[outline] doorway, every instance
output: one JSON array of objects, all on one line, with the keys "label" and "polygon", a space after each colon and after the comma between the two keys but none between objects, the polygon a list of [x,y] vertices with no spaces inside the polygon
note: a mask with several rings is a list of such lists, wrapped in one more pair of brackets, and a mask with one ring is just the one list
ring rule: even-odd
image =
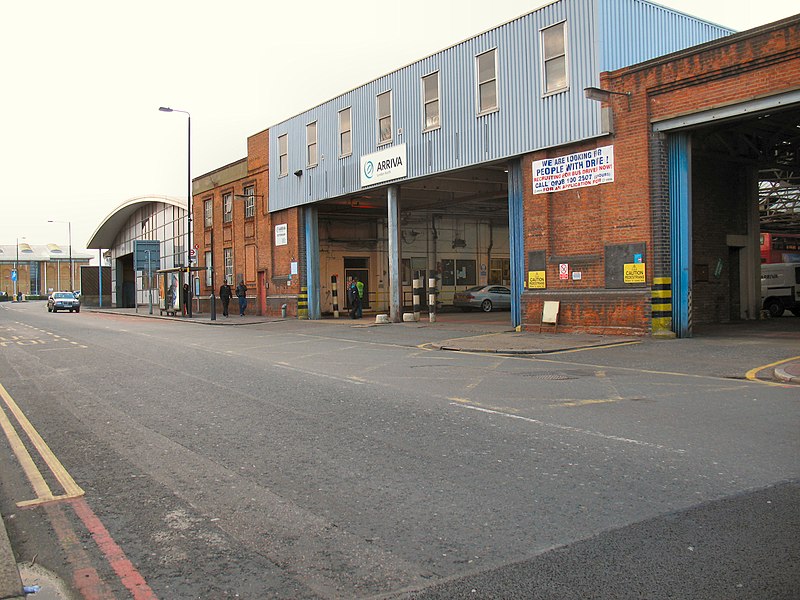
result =
[{"label": "doorway", "polygon": [[[352,277],[356,277],[364,284],[364,295],[362,303],[362,308],[369,308],[370,304],[369,299],[369,258],[363,257],[345,257],[344,261],[345,283]],[[350,309],[349,295],[345,294],[347,308]]]}]

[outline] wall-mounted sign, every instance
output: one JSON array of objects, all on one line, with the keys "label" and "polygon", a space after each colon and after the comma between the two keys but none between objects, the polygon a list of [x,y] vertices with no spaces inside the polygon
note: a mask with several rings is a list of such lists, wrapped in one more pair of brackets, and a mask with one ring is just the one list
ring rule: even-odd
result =
[{"label": "wall-mounted sign", "polygon": [[572,280],[574,281],[578,281],[582,279],[582,272],[578,271],[573,271],[572,274]]},{"label": "wall-mounted sign", "polygon": [[559,266],[559,279],[562,280],[567,280],[569,277],[569,264],[565,263],[560,263]]},{"label": "wall-mounted sign", "polygon": [[543,271],[528,271],[528,289],[546,289],[546,271],[542,270]]},{"label": "wall-mounted sign", "polygon": [[532,167],[533,179],[533,194],[554,192],[589,186],[593,186],[614,181],[614,156],[613,145],[563,156],[533,161]]},{"label": "wall-mounted sign", "polygon": [[368,155],[362,156],[360,160],[360,182],[362,187],[373,185],[386,181],[406,177],[407,175],[407,157],[405,144],[400,144]]},{"label": "wall-mounted sign", "polygon": [[630,284],[646,283],[646,271],[644,263],[628,263],[624,265],[624,283]]},{"label": "wall-mounted sign", "polygon": [[275,246],[288,245],[288,224],[280,224],[275,226]]}]

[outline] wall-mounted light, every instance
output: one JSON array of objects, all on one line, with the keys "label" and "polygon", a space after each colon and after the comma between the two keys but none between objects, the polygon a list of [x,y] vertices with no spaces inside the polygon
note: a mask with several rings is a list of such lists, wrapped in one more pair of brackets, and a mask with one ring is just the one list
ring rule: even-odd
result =
[{"label": "wall-mounted light", "polygon": [[617,95],[626,96],[628,101],[628,111],[630,111],[630,101],[632,94],[631,92],[618,92],[595,87],[584,88],[584,94],[587,99],[603,102],[609,102],[612,95]]},{"label": "wall-mounted light", "polygon": [[303,170],[301,169],[299,169],[294,172],[294,175],[298,177],[302,176],[303,172]]}]

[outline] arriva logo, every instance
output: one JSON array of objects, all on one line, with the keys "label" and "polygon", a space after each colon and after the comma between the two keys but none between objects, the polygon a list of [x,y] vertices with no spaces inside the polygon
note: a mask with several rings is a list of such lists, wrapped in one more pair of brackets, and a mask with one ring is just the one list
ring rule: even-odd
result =
[{"label": "arriva logo", "polygon": [[364,166],[364,175],[369,179],[373,178],[374,172],[374,165],[372,161],[367,161]]}]

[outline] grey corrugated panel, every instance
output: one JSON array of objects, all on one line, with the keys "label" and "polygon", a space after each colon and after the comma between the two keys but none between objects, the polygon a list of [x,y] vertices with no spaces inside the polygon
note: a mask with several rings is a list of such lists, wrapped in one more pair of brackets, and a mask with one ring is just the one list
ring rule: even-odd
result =
[{"label": "grey corrugated panel", "polygon": [[[377,145],[376,118],[376,95],[392,89],[393,144],[407,144],[407,180],[515,156],[600,135],[600,104],[584,98],[583,88],[598,85],[599,71],[628,65],[725,34],[729,31],[640,0],[560,0],[376,79],[270,128],[270,207],[272,211],[359,191],[359,158],[384,148]],[[542,93],[540,29],[567,20],[569,90],[543,97]],[[497,49],[499,111],[481,116],[476,115],[475,56],[493,48]],[[440,129],[423,133],[421,77],[435,71],[440,72]],[[353,155],[340,159],[338,155],[338,110],[351,106]],[[318,154],[325,157],[316,168],[306,169],[305,125],[315,119],[318,124]],[[278,178],[277,135],[289,134],[289,176]],[[302,177],[292,174],[302,168]]]}]

